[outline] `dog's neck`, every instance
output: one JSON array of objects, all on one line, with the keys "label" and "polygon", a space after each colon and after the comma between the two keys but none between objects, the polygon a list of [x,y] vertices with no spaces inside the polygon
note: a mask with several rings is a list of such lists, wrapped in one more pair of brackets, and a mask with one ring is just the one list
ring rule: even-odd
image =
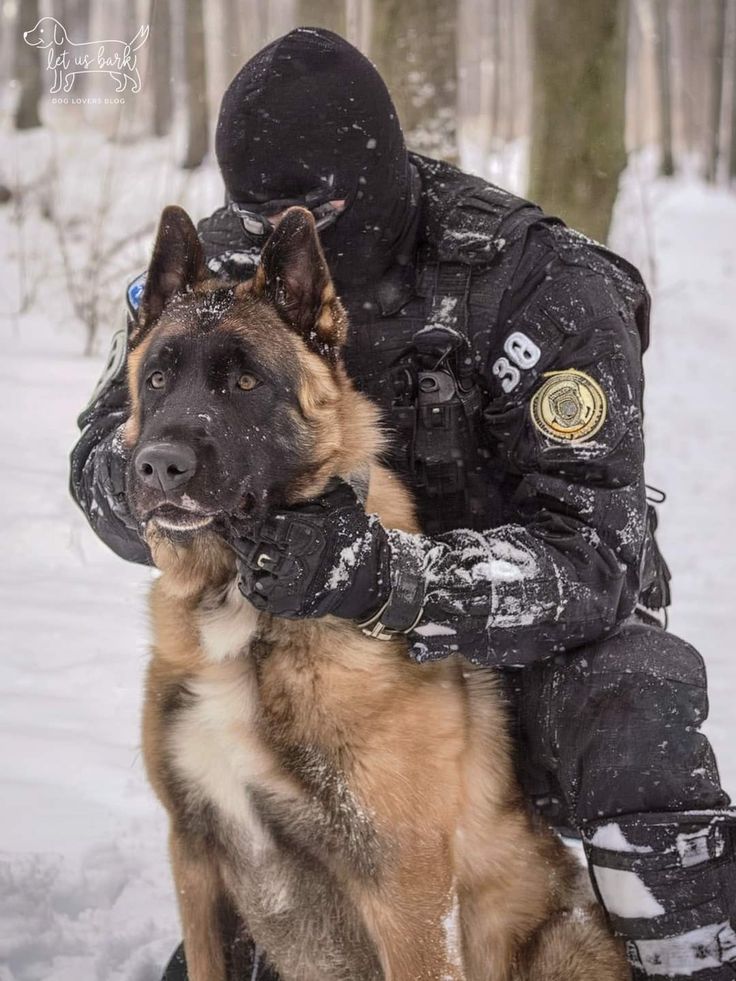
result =
[{"label": "dog's neck", "polygon": [[[366,505],[370,484],[370,472],[371,468],[369,464],[365,464],[342,477],[342,480],[350,486],[355,494],[358,501],[364,506]],[[340,478],[334,477],[328,483],[324,492],[328,492],[338,485]]]}]

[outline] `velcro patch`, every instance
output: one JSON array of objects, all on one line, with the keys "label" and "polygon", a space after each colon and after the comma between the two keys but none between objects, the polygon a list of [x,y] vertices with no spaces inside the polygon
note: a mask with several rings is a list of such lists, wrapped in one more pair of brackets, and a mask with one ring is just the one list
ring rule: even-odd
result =
[{"label": "velcro patch", "polygon": [[128,285],[126,292],[126,299],[129,312],[132,317],[136,320],[146,282],[147,272],[143,272]]}]

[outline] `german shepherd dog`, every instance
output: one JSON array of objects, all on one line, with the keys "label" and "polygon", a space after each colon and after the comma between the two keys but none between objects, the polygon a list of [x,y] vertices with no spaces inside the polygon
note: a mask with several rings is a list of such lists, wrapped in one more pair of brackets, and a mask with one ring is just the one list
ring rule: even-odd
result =
[{"label": "german shepherd dog", "polygon": [[376,408],[349,381],[339,355],[348,329],[308,210],[291,208],[268,240],[256,276],[249,283],[225,284],[208,273],[194,226],[185,212],[170,206],[162,216],[128,363],[131,413],[123,435],[131,453],[129,496],[160,572],[150,598],[154,639],[146,689],[143,740],[147,773],[170,818],[170,848],[190,981],[219,981],[239,975],[232,953],[247,935],[266,951],[270,965],[284,981],[623,981],[627,963],[591,897],[577,904],[580,873],[556,837],[529,817],[515,780],[505,720],[491,671],[473,668],[459,658],[419,666],[408,659],[405,639],[379,640],[367,636],[351,622],[335,618],[290,620],[259,613],[239,594],[234,553],[226,542],[232,516],[247,520],[270,505],[288,505],[318,496],[334,478],[370,470],[368,509],[388,527],[418,532],[410,493],[379,461],[383,442]]}]

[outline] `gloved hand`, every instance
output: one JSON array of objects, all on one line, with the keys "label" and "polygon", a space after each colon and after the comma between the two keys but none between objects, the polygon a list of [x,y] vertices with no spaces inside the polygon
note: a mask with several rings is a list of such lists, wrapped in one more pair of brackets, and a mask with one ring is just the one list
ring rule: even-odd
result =
[{"label": "gloved hand", "polygon": [[285,618],[320,617],[330,614],[343,618],[361,620],[378,610],[385,602],[391,589],[389,563],[390,557],[386,532],[375,515],[367,515],[351,486],[340,480],[335,487],[316,499],[285,509],[271,510],[263,519],[232,519],[229,542],[237,557],[241,593],[258,609]]},{"label": "gloved hand", "polygon": [[95,533],[117,554],[128,560],[150,564],[150,552],[140,536],[140,529],[129,509],[125,492],[127,453],[121,438],[121,429],[129,414],[126,385],[113,381],[80,416],[79,422],[82,432],[71,454],[70,486],[72,495],[84,513]]},{"label": "gloved hand", "polygon": [[100,442],[94,455],[92,483],[99,502],[99,495],[103,495],[111,513],[128,529],[140,535],[142,529],[130,511],[126,491],[126,476],[129,454],[125,448],[122,439],[123,423]]}]

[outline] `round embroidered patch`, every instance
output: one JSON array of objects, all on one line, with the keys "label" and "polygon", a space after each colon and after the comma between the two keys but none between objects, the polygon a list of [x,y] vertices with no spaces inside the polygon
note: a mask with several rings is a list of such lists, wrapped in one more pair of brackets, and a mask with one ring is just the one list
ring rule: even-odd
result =
[{"label": "round embroidered patch", "polygon": [[607,412],[607,399],[599,384],[588,375],[575,369],[544,373],[545,381],[535,393],[531,402],[531,417],[536,428],[546,436],[555,440],[580,442],[591,438],[603,425]]}]

